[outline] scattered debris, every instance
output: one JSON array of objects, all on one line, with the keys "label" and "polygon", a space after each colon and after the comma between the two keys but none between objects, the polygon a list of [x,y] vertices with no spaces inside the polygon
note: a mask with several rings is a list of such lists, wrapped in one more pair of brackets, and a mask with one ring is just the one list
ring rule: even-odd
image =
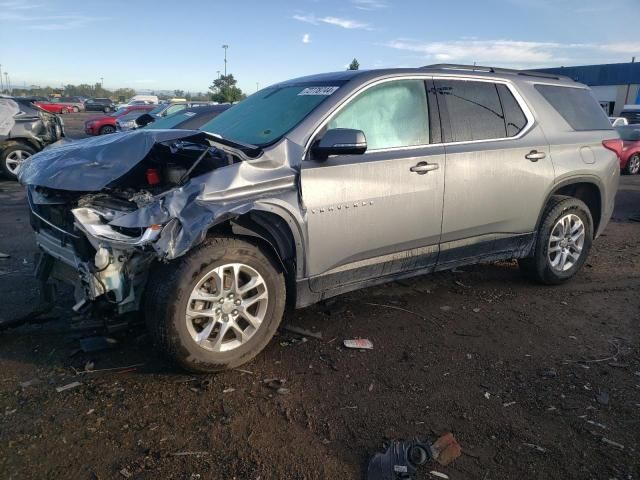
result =
[{"label": "scattered debris", "polygon": [[269,388],[276,391],[277,394],[282,395],[286,395],[290,393],[290,390],[284,386],[287,380],[283,379],[266,379],[262,382]]},{"label": "scattered debris", "polygon": [[444,479],[448,479],[451,478],[447,475],[443,473],[436,471],[430,471],[429,474],[435,477]]},{"label": "scattered debris", "polygon": [[11,255],[7,254],[0,252],[0,259],[6,259],[11,257],[9,256]]},{"label": "scattered debris", "polygon": [[235,391],[235,388],[231,387],[224,389],[222,393],[224,394],[231,393]]},{"label": "scattered debris", "polygon": [[35,378],[24,382],[20,382],[19,384],[21,388],[27,388],[36,385],[40,383],[40,380],[37,378]]},{"label": "scattered debris", "polygon": [[93,337],[88,337],[80,339],[80,346],[81,350],[85,353],[91,353],[109,349],[113,347],[117,342],[116,340],[110,337],[102,336],[95,336]]},{"label": "scattered debris", "polygon": [[343,344],[346,348],[355,349],[366,349],[370,350],[373,349],[373,345],[371,341],[367,339],[351,339],[349,340],[344,340]]},{"label": "scattered debris", "polygon": [[128,469],[124,468],[119,471],[119,472],[121,476],[128,479],[133,477],[133,475]]},{"label": "scattered debris", "polygon": [[58,393],[75,388],[83,384],[81,383],[76,381],[63,386],[57,387],[56,390]]},{"label": "scattered debris", "polygon": [[[95,370],[76,371],[77,375],[90,373],[94,373],[112,371],[116,373],[126,373],[135,371],[139,367],[144,366],[144,363],[140,363],[122,367],[118,367],[99,369]],[[196,379],[190,379],[189,381],[193,381]]]},{"label": "scattered debris", "polygon": [[290,391],[288,388],[282,387],[276,390],[277,393],[281,395],[286,395],[290,393]]},{"label": "scattered debris", "polygon": [[86,362],[84,368],[85,371],[90,371],[94,370],[95,366],[95,364],[94,362],[89,360],[89,361]]},{"label": "scattered debris", "polygon": [[529,443],[523,443],[523,445],[536,450],[542,453],[546,453],[547,450],[544,448],[535,444]]},{"label": "scattered debris", "polygon": [[435,443],[431,445],[431,457],[443,466],[447,466],[455,460],[461,455],[461,447],[455,438],[452,433],[448,432],[437,439]]},{"label": "scattered debris", "polygon": [[369,385],[368,390],[370,392],[372,392],[374,388],[374,382],[373,382]]},{"label": "scattered debris", "polygon": [[610,440],[605,437],[602,437],[601,440],[604,443],[620,449],[622,450],[625,448],[624,445],[621,444],[617,442]]},{"label": "scattered debris", "polygon": [[448,311],[452,310],[452,307],[450,306],[442,306],[439,308],[443,311]]},{"label": "scattered debris", "polygon": [[629,364],[620,362],[609,362],[608,365],[612,367],[619,368],[628,368],[629,366]]},{"label": "scattered debris", "polygon": [[411,314],[426,321],[429,320],[438,327],[443,328],[443,325],[439,324],[433,320],[425,317],[424,316],[412,311],[401,307],[390,305],[374,303],[366,302],[362,302],[367,305],[382,307],[396,310]]},{"label": "scattered debris", "polygon": [[489,392],[485,392],[484,395],[484,397],[488,400],[490,399],[491,395]]},{"label": "scattered debris", "polygon": [[236,371],[246,374],[252,375],[255,374],[251,371],[243,369],[235,369]]},{"label": "scattered debris", "polygon": [[607,429],[606,425],[602,424],[603,423],[596,422],[592,420],[586,420],[589,424],[603,429]]},{"label": "scattered debris", "polygon": [[169,454],[172,456],[202,456],[209,455],[209,452],[205,451],[186,451],[184,452],[177,452]]},{"label": "scattered debris", "polygon": [[509,407],[516,404],[518,402],[513,401],[509,402],[503,403],[503,407]]},{"label": "scattered debris", "polygon": [[601,391],[596,397],[597,402],[603,405],[608,405],[609,403],[609,396],[608,392],[604,391]]},{"label": "scattered debris", "polygon": [[321,332],[315,332],[299,327],[291,325],[286,325],[282,327],[285,330],[297,334],[309,337],[312,337],[320,340],[324,339]]},{"label": "scattered debris", "polygon": [[[371,459],[368,466],[367,480],[382,480],[415,479],[417,467],[425,465],[430,458],[445,466],[451,463],[461,455],[461,447],[451,433],[446,433],[440,437],[431,446],[416,439],[407,441],[395,440],[386,445],[384,453],[376,453]],[[431,470],[430,474],[444,478],[449,478],[445,475]]]},{"label": "scattered debris", "polygon": [[474,313],[478,313],[482,310],[479,308],[474,308],[473,311]]},{"label": "scattered debris", "polygon": [[463,282],[457,280],[456,279],[455,284],[463,288],[470,288],[470,286],[464,284]]},{"label": "scattered debris", "polygon": [[557,372],[554,368],[548,367],[543,369],[542,373],[541,373],[543,377],[548,378],[554,378],[557,376]]}]

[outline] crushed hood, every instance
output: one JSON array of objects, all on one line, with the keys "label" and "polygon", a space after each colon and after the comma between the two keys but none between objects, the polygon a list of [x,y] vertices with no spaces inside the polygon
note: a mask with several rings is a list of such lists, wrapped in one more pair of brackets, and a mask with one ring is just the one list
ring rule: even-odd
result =
[{"label": "crushed hood", "polygon": [[205,135],[201,132],[193,130],[142,130],[106,135],[73,142],[53,149],[48,149],[30,157],[22,166],[18,175],[21,183],[25,185],[35,185],[60,190],[90,192],[100,191],[126,174],[147,156],[155,144],[183,139],[184,140],[205,142]]}]

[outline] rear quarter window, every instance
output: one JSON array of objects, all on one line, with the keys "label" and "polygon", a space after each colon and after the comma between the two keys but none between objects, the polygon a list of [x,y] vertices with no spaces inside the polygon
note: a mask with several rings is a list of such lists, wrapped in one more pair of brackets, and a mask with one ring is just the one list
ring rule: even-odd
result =
[{"label": "rear quarter window", "polygon": [[612,128],[607,116],[589,89],[537,84],[535,88],[546,100],[564,119],[573,129],[578,131],[593,130],[608,130]]}]

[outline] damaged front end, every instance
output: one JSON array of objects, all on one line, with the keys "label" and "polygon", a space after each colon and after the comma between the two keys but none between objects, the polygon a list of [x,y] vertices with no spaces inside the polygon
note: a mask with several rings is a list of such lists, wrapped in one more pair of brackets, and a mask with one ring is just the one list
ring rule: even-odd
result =
[{"label": "damaged front end", "polygon": [[[205,238],[209,228],[223,220],[245,212],[249,207],[246,201],[238,201],[229,192],[266,181],[274,185],[282,185],[283,172],[288,186],[293,185],[293,174],[288,167],[267,169],[248,165],[244,160],[253,160],[261,155],[261,151],[252,146],[234,145],[200,131],[158,130],[138,130],[133,132],[87,139],[34,155],[21,169],[19,179],[26,185],[32,223],[37,243],[46,259],[41,275],[75,286],[76,311],[87,305],[98,306],[116,316],[139,310],[150,267],[154,262],[171,260],[182,255]],[[209,201],[217,196],[221,201]]]}]

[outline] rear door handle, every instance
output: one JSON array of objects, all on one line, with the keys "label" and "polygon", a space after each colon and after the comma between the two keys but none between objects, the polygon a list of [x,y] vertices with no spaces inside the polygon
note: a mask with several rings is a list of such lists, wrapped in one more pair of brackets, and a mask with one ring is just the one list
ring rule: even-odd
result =
[{"label": "rear door handle", "polygon": [[525,154],[525,158],[533,162],[537,162],[539,160],[546,158],[546,154],[543,152],[539,152],[535,150],[532,150],[531,152],[526,155]]},{"label": "rear door handle", "polygon": [[433,171],[439,169],[439,165],[437,164],[430,164],[426,162],[420,162],[410,168],[411,173],[412,172],[420,174],[418,175],[423,175],[429,172],[429,171]]}]

